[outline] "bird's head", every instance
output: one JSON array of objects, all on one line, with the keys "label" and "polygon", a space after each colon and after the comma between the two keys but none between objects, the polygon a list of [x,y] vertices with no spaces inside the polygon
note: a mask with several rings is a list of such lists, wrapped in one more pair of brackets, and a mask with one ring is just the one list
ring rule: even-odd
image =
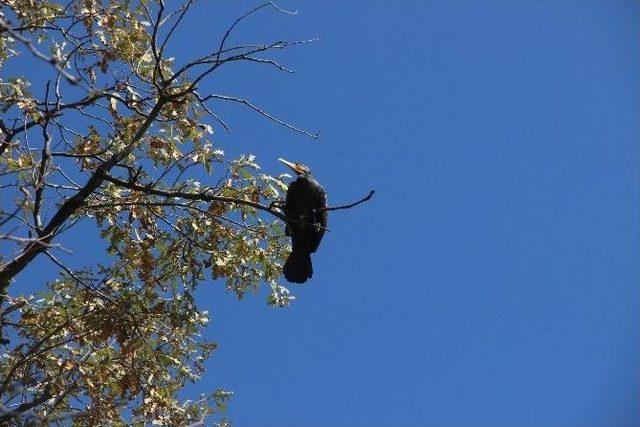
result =
[{"label": "bird's head", "polygon": [[310,173],[310,168],[307,166],[303,164],[299,163],[294,163],[281,158],[277,159],[279,161],[287,166],[291,169],[298,175],[307,174],[305,173]]}]

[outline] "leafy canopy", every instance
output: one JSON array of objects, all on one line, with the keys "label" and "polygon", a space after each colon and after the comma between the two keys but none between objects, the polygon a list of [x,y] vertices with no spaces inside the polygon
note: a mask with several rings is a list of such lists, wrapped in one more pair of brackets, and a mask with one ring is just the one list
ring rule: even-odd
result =
[{"label": "leafy canopy", "polygon": [[[280,119],[247,100],[228,95],[199,93],[199,84],[221,67],[241,61],[288,70],[264,54],[305,42],[278,41],[236,46],[229,45],[230,36],[251,14],[269,10],[289,14],[269,2],[250,11],[229,26],[209,52],[190,60],[166,57],[166,47],[195,0],[180,4],[158,0],[7,0],[0,3],[0,62],[3,71],[14,60],[25,71],[12,75],[0,74],[0,241],[0,286],[3,333],[0,365],[0,421],[30,420],[36,423],[139,424],[183,425],[200,421],[224,406],[230,393],[220,390],[194,401],[182,401],[176,396],[186,383],[197,379],[216,345],[200,337],[210,317],[194,302],[194,289],[208,277],[221,281],[240,298],[264,284],[270,288],[268,304],[285,307],[294,299],[279,281],[282,261],[290,249],[283,232],[282,213],[274,206],[287,188],[282,176],[264,175],[252,154],[228,159],[214,136],[229,127],[209,105],[214,100],[239,104],[292,131],[315,136]],[[109,249],[99,264],[78,268],[68,266],[59,238],[71,226],[92,221]],[[60,274],[36,295],[24,292],[20,272],[35,262],[53,262]],[[193,177],[206,173],[214,186],[204,186]]]}]

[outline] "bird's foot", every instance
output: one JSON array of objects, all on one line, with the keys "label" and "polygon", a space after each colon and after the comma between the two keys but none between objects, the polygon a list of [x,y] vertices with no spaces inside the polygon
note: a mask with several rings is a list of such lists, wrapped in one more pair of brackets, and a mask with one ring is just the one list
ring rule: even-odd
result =
[{"label": "bird's foot", "polygon": [[271,202],[272,203],[268,206],[270,210],[276,208],[281,210],[283,209],[285,205],[285,201],[281,200],[278,200]]}]

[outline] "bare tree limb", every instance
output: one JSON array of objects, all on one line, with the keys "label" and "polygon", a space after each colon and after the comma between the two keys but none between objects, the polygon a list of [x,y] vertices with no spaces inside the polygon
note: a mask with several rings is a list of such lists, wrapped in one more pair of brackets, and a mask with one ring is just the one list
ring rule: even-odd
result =
[{"label": "bare tree limb", "polygon": [[322,211],[332,211],[348,209],[352,208],[371,199],[375,193],[375,190],[370,190],[369,194],[363,198],[362,199],[350,204],[340,206],[323,208]]},{"label": "bare tree limb", "polygon": [[[39,169],[35,184],[36,192],[35,196],[33,214],[36,231],[40,236],[42,232],[42,222],[40,214],[40,209],[45,187],[45,177],[47,168],[51,159],[50,148],[51,138],[47,130],[49,120],[46,120],[42,126],[43,140],[44,140],[43,145]],[[46,83],[45,110],[48,114],[48,101],[50,86],[50,81]]]},{"label": "bare tree limb", "polygon": [[[16,208],[12,213],[7,215],[5,219],[4,217],[0,222],[0,227],[4,225],[13,219],[21,211],[23,207],[27,200],[23,200]],[[6,213],[2,211],[1,215],[6,215]]]},{"label": "bare tree limb", "polygon": [[[191,6],[196,0],[188,0],[181,8],[176,11],[180,15],[178,17],[171,27],[165,38],[165,39],[160,47],[159,56],[162,57],[166,46],[173,33],[180,23],[188,10]],[[173,15],[172,13],[170,17],[175,14],[175,11]],[[158,23],[158,26],[162,24]]]},{"label": "bare tree limb", "polygon": [[279,12],[290,15],[294,15],[297,14],[297,11],[288,11],[277,6],[272,2],[267,2],[260,5],[249,11],[235,20],[231,26],[229,27],[221,41],[219,48],[216,55],[216,62],[219,62],[220,55],[224,47],[225,42],[235,27],[242,21],[254,13],[268,6],[272,7]]},{"label": "bare tree limb", "polygon": [[210,94],[201,99],[203,103],[211,99],[217,99],[235,102],[245,105],[272,121],[291,130],[306,135],[316,140],[319,136],[319,132],[312,133],[297,127],[285,121],[278,118],[247,100],[228,95],[214,94]]}]

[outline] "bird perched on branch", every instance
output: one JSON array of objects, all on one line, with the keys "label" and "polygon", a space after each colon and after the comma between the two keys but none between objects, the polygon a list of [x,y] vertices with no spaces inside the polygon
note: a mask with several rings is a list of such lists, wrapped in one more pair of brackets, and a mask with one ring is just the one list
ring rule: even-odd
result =
[{"label": "bird perched on branch", "polygon": [[284,276],[289,282],[298,283],[303,283],[312,277],[313,272],[310,254],[316,252],[326,229],[328,213],[326,192],[313,176],[308,166],[298,163],[293,163],[283,159],[277,159],[297,173],[297,179],[289,185],[284,206],[284,212],[287,224],[285,233],[292,238],[292,251],[283,267]]}]

